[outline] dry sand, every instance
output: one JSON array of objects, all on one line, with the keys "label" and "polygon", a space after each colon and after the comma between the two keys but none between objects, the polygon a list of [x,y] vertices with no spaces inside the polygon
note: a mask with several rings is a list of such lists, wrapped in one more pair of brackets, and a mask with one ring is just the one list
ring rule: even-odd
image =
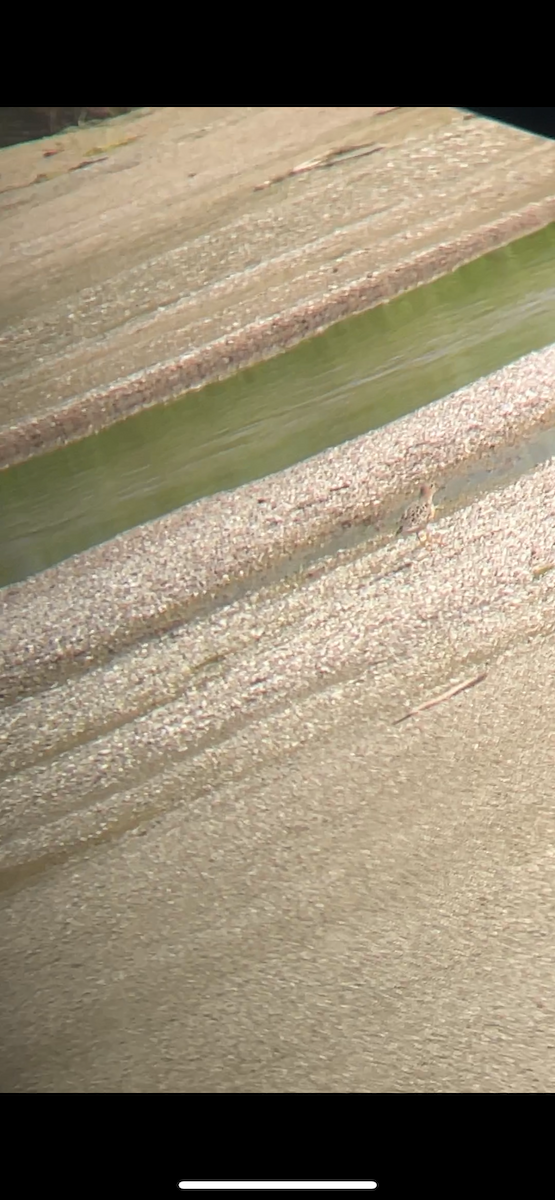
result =
[{"label": "dry sand", "polygon": [[[204,618],[129,648],[107,664],[14,703],[4,714],[1,871],[3,919],[0,946],[2,973],[0,1077],[4,1091],[554,1091],[550,965],[553,954],[553,809],[555,618],[555,468],[551,464],[439,521],[428,549],[401,540],[330,566],[323,575],[250,595]],[[482,683],[398,725],[397,721],[415,705],[485,671]]]}]

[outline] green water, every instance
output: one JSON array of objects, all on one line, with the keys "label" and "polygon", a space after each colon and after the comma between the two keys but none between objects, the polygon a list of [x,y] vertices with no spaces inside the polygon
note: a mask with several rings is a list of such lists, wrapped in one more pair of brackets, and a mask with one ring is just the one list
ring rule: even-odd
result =
[{"label": "green water", "polygon": [[553,225],[385,305],[345,321],[276,358],[161,407],[152,408],[77,443],[0,472],[0,584],[17,581],[119,532],[199,498],[261,477],[392,420],[430,402],[524,354],[555,340],[555,229]]}]

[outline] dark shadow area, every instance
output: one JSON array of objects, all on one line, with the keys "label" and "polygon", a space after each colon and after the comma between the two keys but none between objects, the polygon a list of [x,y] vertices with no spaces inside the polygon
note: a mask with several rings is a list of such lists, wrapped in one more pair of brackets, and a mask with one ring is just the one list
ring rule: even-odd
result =
[{"label": "dark shadow area", "polygon": [[102,120],[131,111],[130,107],[0,107],[0,148],[56,134],[67,127],[85,123],[92,120]]},{"label": "dark shadow area", "polygon": [[532,133],[555,139],[555,107],[472,107],[464,106],[467,111],[508,124]]}]

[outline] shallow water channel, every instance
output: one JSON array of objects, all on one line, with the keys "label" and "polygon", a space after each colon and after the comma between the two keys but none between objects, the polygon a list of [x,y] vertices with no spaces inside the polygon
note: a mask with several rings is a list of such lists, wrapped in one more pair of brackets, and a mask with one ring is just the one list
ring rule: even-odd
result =
[{"label": "shallow water channel", "polygon": [[20,580],[122,531],[196,499],[259,478],[394,419],[432,401],[530,351],[553,341],[555,326],[555,224],[461,268],[447,276],[366,313],[344,321],[275,358],[163,406],[153,407],[80,441],[0,472],[0,585]]}]

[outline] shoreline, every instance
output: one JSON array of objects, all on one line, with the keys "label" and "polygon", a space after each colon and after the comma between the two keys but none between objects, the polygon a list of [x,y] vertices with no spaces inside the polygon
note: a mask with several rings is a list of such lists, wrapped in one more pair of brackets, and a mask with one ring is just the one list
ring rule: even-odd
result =
[{"label": "shoreline", "polygon": [[[1,151],[0,213],[5,236],[0,257],[0,320],[4,326],[0,386],[0,467],[5,467],[97,431],[150,405],[161,404],[283,351],[346,317],[378,305],[554,221],[554,147],[542,139],[449,109],[318,109],[159,109],[134,111],[100,128],[73,130],[45,143],[30,143]],[[46,153],[47,173],[37,172]]]},{"label": "shoreline", "polygon": [[[120,645],[115,652],[58,663],[57,678],[26,680],[33,687],[14,696],[0,721],[6,732],[0,755],[0,809],[1,819],[0,890],[7,894],[38,885],[88,864],[94,872],[96,855],[134,856],[136,834],[156,837],[198,819],[221,834],[226,818],[214,799],[231,791],[240,809],[245,780],[256,797],[259,778],[269,771],[286,780],[304,749],[333,746],[332,759],[340,755],[344,731],[355,729],[363,739],[372,730],[370,755],[380,759],[379,778],[387,777],[388,747],[418,740],[424,728],[443,727],[450,746],[453,742],[452,712],[486,708],[513,656],[539,655],[555,633],[555,542],[551,515],[555,498],[555,470],[553,460],[506,487],[436,520],[429,548],[391,537],[351,561],[336,559],[325,573],[310,573],[290,586],[268,586],[196,619]],[[27,625],[27,652],[59,651],[69,630],[58,625],[60,588],[39,597],[43,614],[40,631]],[[477,674],[484,683],[441,708],[407,722],[400,720],[420,704]],[[129,606],[135,587],[144,601],[143,582],[127,570]],[[80,623],[88,614],[72,611],[72,634],[87,632]],[[80,578],[102,590],[108,580],[90,572]],[[51,645],[40,646],[47,610]]]},{"label": "shoreline", "polygon": [[342,320],[361,313],[434,281],[484,255],[540,230],[555,221],[555,196],[540,202],[534,202],[524,210],[499,219],[473,232],[399,263],[394,269],[377,272],[372,278],[353,281],[346,286],[301,306],[265,319],[219,339],[177,359],[167,361],[70,401],[62,407],[7,429],[0,428],[0,469],[4,469],[102,430],[149,407],[170,403],[186,393],[227,378],[241,370],[278,355]]},{"label": "shoreline", "polygon": [[194,618],[210,601],[223,603],[238,585],[255,588],[264,575],[308,548],[325,544],[339,529],[366,524],[379,544],[385,527],[424,477],[443,484],[467,466],[524,437],[526,433],[555,421],[555,345],[531,354],[447,397],[377,430],[322,453],[270,477],[204,499],[124,533],[24,581],[0,590],[3,657],[0,692],[5,702],[100,664],[135,642],[155,636]]}]

